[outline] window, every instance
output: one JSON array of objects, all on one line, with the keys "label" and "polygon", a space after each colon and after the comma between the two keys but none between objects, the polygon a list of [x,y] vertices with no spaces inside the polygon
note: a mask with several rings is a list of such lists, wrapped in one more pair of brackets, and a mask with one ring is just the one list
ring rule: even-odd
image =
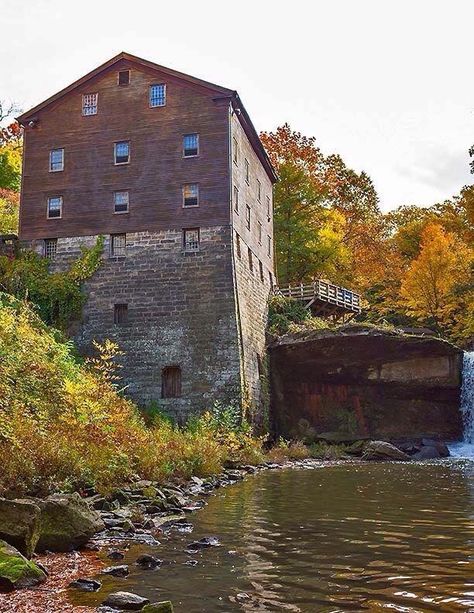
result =
[{"label": "window", "polygon": [[267,253],[268,257],[271,257],[271,237],[269,236],[267,236]]},{"label": "window", "polygon": [[262,225],[260,221],[259,220],[257,225],[258,231],[258,242],[261,246],[262,242]]},{"label": "window", "polygon": [[232,140],[233,146],[232,144],[233,150],[233,160],[234,164],[238,165],[238,147],[237,140],[234,136]]},{"label": "window", "polygon": [[126,86],[129,85],[130,81],[130,70],[123,70],[118,72],[118,85],[122,86]]},{"label": "window", "polygon": [[251,210],[249,205],[246,205],[246,221],[247,229],[250,230],[251,228]]},{"label": "window", "polygon": [[237,187],[235,185],[233,188],[233,189],[234,210],[238,213],[239,211],[239,191]]},{"label": "window", "polygon": [[53,197],[49,197],[48,199],[47,218],[51,219],[54,218],[62,218],[62,208],[63,200],[62,196],[55,196]]},{"label": "window", "polygon": [[257,178],[257,198],[258,202],[261,202],[261,183]]},{"label": "window", "polygon": [[259,269],[260,279],[262,283],[264,282],[264,278],[263,265],[261,261],[259,259]]},{"label": "window", "polygon": [[199,155],[199,136],[196,132],[196,134],[188,134],[183,136],[183,157],[193,157]]},{"label": "window", "polygon": [[130,159],[130,146],[129,141],[120,141],[115,143],[114,144],[114,160],[116,165],[123,164],[128,164]]},{"label": "window", "polygon": [[249,268],[250,272],[253,272],[253,256],[252,252],[250,248],[248,248],[248,254]]},{"label": "window", "polygon": [[183,187],[183,207],[194,207],[199,206],[199,184],[184,184]]},{"label": "window", "polygon": [[166,105],[166,84],[155,84],[150,86],[149,93],[149,106],[153,108],[156,107],[161,107]]},{"label": "window", "polygon": [[49,162],[49,171],[52,172],[64,171],[64,151],[63,147],[58,149],[54,149],[50,151]]},{"label": "window", "polygon": [[114,213],[127,213],[129,210],[129,191],[118,191],[114,193]]},{"label": "window", "polygon": [[57,239],[45,239],[44,242],[44,256],[48,259],[52,260],[56,258],[55,257],[57,252]]},{"label": "window", "polygon": [[183,229],[183,247],[185,252],[195,252],[199,251],[200,243],[200,233],[198,228],[191,229]]},{"label": "window", "polygon": [[240,237],[237,233],[236,236],[236,252],[238,257],[241,258],[241,244]]},{"label": "window", "polygon": [[123,234],[112,234],[110,238],[110,255],[113,257],[120,257],[126,255],[126,234],[122,233]]},{"label": "window", "polygon": [[249,162],[246,158],[245,160],[245,180],[248,185],[249,183]]},{"label": "window", "polygon": [[271,215],[271,207],[270,198],[267,194],[266,198],[267,212],[267,217],[268,221],[270,221]]},{"label": "window", "polygon": [[181,396],[181,368],[178,366],[169,366],[162,369],[162,385],[161,398],[176,398]]},{"label": "window", "polygon": [[82,116],[88,116],[97,114],[98,106],[98,93],[91,93],[82,95]]},{"label": "window", "polygon": [[269,270],[269,280],[270,286],[273,290],[273,276],[271,272]]},{"label": "window", "polygon": [[128,305],[122,303],[120,304],[114,304],[114,324],[118,325],[123,324],[128,322]]}]

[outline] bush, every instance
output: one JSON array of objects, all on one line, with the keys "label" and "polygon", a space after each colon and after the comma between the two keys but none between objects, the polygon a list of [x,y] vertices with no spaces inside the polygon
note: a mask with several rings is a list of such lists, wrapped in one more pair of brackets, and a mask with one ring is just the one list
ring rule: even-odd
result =
[{"label": "bush", "polygon": [[288,442],[281,438],[280,438],[276,445],[271,448],[267,454],[267,459],[277,463],[281,463],[288,459],[299,460],[308,458],[310,455],[308,449],[304,443],[300,441],[294,441]]},{"label": "bush", "polygon": [[310,445],[309,450],[310,455],[312,458],[326,460],[337,460],[346,457],[346,449],[345,445],[329,444],[324,441],[320,441]]}]

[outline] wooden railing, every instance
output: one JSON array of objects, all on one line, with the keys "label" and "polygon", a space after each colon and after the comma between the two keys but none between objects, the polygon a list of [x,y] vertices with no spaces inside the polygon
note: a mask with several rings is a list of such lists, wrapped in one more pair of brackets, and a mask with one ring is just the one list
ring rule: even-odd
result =
[{"label": "wooden railing", "polygon": [[317,280],[309,284],[291,285],[284,287],[276,287],[274,291],[277,294],[287,297],[306,302],[309,308],[316,302],[325,303],[344,310],[359,313],[361,312],[361,295],[345,288],[320,280]]}]

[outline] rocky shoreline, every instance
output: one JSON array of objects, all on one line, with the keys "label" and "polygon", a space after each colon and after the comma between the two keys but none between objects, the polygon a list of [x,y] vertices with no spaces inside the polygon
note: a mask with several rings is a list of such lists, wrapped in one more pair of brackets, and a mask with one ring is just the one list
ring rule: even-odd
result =
[{"label": "rocky shoreline", "polygon": [[[379,461],[405,461],[446,457],[450,453],[445,445],[437,441],[424,440],[394,445],[381,441],[357,441],[347,448],[347,455],[339,460],[304,459],[279,462],[267,462],[258,466],[235,466],[218,475],[206,478],[192,477],[189,481],[161,483],[138,479],[105,497],[91,490],[79,494],[53,495],[43,500],[34,499],[12,500],[0,499],[0,519],[8,519],[8,510],[11,514],[9,521],[0,521],[0,586],[9,593],[0,595],[0,611],[32,612],[37,611],[100,611],[104,613],[127,610],[139,610],[145,613],[167,613],[173,610],[171,603],[150,603],[138,595],[125,592],[118,592],[108,595],[96,609],[71,605],[68,599],[68,589],[99,592],[101,587],[100,575],[127,576],[129,567],[121,563],[125,552],[132,543],[159,546],[159,536],[171,528],[192,532],[192,526],[189,521],[192,514],[205,506],[207,497],[217,490],[236,483],[247,476],[265,470],[277,470],[287,468],[316,468],[350,462]],[[5,578],[5,555],[2,560],[2,542],[13,550],[13,555],[23,563],[23,570],[15,569],[16,575]],[[191,553],[219,544],[217,537],[211,535],[203,539],[189,543],[187,550]],[[134,562],[143,569],[157,567],[163,562],[152,555],[142,555]],[[55,552],[68,552],[81,548],[81,553],[50,553]],[[37,594],[41,594],[39,609]],[[62,571],[57,572],[58,563]]]}]

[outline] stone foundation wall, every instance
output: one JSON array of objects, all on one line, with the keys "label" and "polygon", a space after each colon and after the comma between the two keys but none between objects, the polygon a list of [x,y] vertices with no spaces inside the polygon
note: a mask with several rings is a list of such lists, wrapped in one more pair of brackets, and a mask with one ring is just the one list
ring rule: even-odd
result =
[{"label": "stone foundation wall", "polygon": [[[143,406],[156,403],[179,419],[210,407],[215,399],[229,401],[240,398],[241,389],[239,340],[233,280],[230,227],[226,226],[202,228],[200,251],[196,253],[183,253],[181,230],[131,233],[127,235],[126,257],[110,257],[109,237],[106,238],[102,265],[84,287],[88,297],[83,313],[83,320],[75,334],[75,340],[81,352],[90,353],[93,339],[100,341],[108,338],[116,342],[124,353],[122,375],[126,394]],[[79,256],[81,245],[92,246],[98,237],[58,238],[57,255],[51,267],[59,270]],[[161,399],[161,374],[164,367],[177,365],[182,368],[182,394],[180,398]],[[128,304],[128,322],[114,325],[114,304]],[[33,248],[41,251],[43,246],[40,240]]]}]

